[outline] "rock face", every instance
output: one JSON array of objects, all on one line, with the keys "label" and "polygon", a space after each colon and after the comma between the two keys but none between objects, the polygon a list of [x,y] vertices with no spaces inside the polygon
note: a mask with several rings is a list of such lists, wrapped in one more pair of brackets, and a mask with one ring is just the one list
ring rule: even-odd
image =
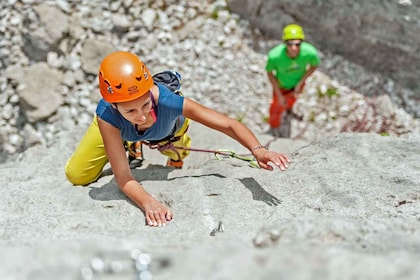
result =
[{"label": "rock face", "polygon": [[231,10],[249,20],[252,25],[271,37],[280,39],[283,27],[287,24],[294,22],[301,24],[304,28],[308,41],[312,42],[323,51],[341,55],[347,59],[361,65],[367,69],[391,78],[404,87],[414,91],[416,98],[420,101],[420,54],[419,50],[420,42],[420,5],[408,0],[374,0],[370,1],[358,0],[353,1],[339,0],[284,0],[276,1],[254,0],[232,0],[227,2]]},{"label": "rock face", "polygon": [[[420,144],[419,140],[365,133],[342,134],[311,143],[281,139],[270,143],[270,149],[287,153],[293,161],[286,172],[276,170],[271,172],[251,167],[246,162],[231,158],[216,160],[213,154],[192,152],[185,162],[184,169],[178,170],[162,166],[166,159],[155,150],[144,149],[146,160],[144,166],[133,171],[133,176],[142,182],[148,192],[167,205],[174,212],[174,220],[163,228],[146,228],[143,213],[124,196],[109,173],[87,187],[76,187],[67,182],[62,168],[80,138],[80,133],[63,132],[51,148],[35,148],[25,151],[19,159],[0,165],[0,215],[0,279],[68,280],[79,279],[152,279],[135,277],[139,273],[152,274],[154,279],[350,279],[419,279],[420,275],[420,168],[418,159]],[[231,149],[239,153],[247,152],[235,142],[193,122],[189,131],[195,148],[212,149]],[[263,144],[272,139],[266,136],[259,136]],[[224,231],[214,231],[222,221]],[[134,262],[140,262],[135,271]]]}]

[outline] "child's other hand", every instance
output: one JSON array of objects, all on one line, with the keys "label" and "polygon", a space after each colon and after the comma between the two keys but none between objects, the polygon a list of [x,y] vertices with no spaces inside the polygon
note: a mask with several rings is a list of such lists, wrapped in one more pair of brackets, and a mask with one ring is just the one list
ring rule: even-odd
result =
[{"label": "child's other hand", "polygon": [[267,163],[271,162],[282,170],[282,171],[286,170],[289,166],[290,160],[286,155],[275,152],[264,150],[266,151],[260,150],[255,156],[260,167],[267,170],[273,170],[273,166]]}]

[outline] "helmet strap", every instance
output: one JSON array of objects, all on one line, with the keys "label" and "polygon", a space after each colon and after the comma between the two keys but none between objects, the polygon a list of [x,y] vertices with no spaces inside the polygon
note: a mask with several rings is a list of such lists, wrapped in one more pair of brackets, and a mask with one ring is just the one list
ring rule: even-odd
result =
[{"label": "helmet strap", "polygon": [[157,105],[152,92],[150,89],[149,94],[149,95],[151,99],[152,103],[152,107],[150,111],[152,117],[155,123],[157,119]]}]

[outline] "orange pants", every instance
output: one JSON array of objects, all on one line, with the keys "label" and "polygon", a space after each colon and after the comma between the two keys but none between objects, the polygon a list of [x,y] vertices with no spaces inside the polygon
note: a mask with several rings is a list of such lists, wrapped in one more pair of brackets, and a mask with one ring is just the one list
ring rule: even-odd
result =
[{"label": "orange pants", "polygon": [[296,101],[296,97],[293,89],[289,90],[282,89],[280,88],[281,93],[285,99],[285,105],[281,105],[279,102],[278,97],[279,96],[273,93],[273,98],[270,106],[269,113],[269,123],[271,128],[277,128],[281,126],[281,121],[283,113],[288,110],[291,110],[293,106]]}]

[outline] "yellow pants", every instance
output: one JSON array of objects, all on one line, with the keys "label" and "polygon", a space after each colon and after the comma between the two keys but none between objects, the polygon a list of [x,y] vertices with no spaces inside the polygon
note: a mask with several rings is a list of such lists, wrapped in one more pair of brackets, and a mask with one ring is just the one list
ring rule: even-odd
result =
[{"label": "yellow pants", "polygon": [[[65,166],[65,173],[68,180],[75,185],[86,185],[95,181],[99,178],[105,165],[107,164],[108,160],[100,131],[98,125],[97,116],[95,115],[94,119],[75,151],[68,161]],[[179,135],[180,139],[173,143],[174,146],[180,147],[189,148],[191,144],[191,138],[186,134],[189,124],[189,119],[185,119],[184,123],[180,129],[175,133],[175,137]],[[161,151],[162,154],[174,160],[181,160],[188,156],[189,152],[188,150],[178,150],[178,154],[172,150]],[[179,153],[181,158],[177,157]]]}]

